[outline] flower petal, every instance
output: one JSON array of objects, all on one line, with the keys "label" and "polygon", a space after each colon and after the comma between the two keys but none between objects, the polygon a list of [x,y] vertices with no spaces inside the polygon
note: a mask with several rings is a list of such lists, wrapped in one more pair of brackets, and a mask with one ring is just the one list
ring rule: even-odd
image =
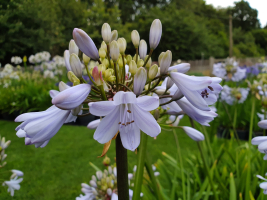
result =
[{"label": "flower petal", "polygon": [[136,103],[137,102],[136,97],[136,95],[132,92],[126,92],[120,91],[116,93],[113,98],[114,102],[115,105],[124,104],[132,103]]},{"label": "flower petal", "polygon": [[212,83],[212,79],[209,77],[205,77],[189,76],[182,73],[176,72],[172,72],[171,71],[170,76],[175,84],[180,88],[179,86],[181,85],[187,88],[187,89],[194,90],[200,90],[207,87]]},{"label": "flower petal", "polygon": [[259,122],[258,121],[258,125],[260,128],[267,129],[267,120],[263,120]]},{"label": "flower petal", "polygon": [[98,142],[102,144],[106,143],[113,138],[116,133],[118,132],[119,128],[119,112],[120,108],[118,105],[112,112],[102,119],[94,134],[94,139],[98,141]]},{"label": "flower petal", "polygon": [[182,63],[171,67],[169,67],[168,71],[171,72],[172,71],[176,72],[185,73],[190,69],[190,64],[188,63]]},{"label": "flower petal", "polygon": [[137,97],[137,102],[136,104],[141,108],[146,111],[150,111],[154,110],[159,107],[159,97],[157,96],[143,96],[138,98]]},{"label": "flower petal", "polygon": [[131,128],[128,132],[125,132],[126,129],[125,128],[121,128],[120,131],[120,135],[122,143],[124,147],[125,148],[129,150],[133,151],[139,146],[140,142],[140,130],[133,122],[132,126],[132,130]]},{"label": "flower petal", "polygon": [[101,101],[99,102],[92,102],[87,105],[89,105],[89,109],[90,113],[96,116],[105,116],[112,112],[116,107],[115,103],[113,102],[115,101]]},{"label": "flower petal", "polygon": [[96,129],[100,123],[101,119],[96,119],[98,120],[91,121],[87,126],[87,128],[92,129]]},{"label": "flower petal", "polygon": [[196,141],[201,141],[205,139],[204,135],[202,133],[195,129],[191,127],[184,126],[180,128],[184,128],[183,129],[190,138]]},{"label": "flower petal", "polygon": [[49,93],[51,98],[54,98],[59,92],[60,91],[54,90],[50,90]]},{"label": "flower petal", "polygon": [[252,144],[254,145],[258,145],[263,142],[266,141],[267,141],[267,136],[256,136],[258,137],[254,137],[251,141]]},{"label": "flower petal", "polygon": [[154,118],[150,113],[146,111],[141,108],[138,107],[138,105],[133,105],[133,110],[134,120],[136,124],[143,132],[152,137],[156,137],[161,131],[161,129],[157,122]]}]

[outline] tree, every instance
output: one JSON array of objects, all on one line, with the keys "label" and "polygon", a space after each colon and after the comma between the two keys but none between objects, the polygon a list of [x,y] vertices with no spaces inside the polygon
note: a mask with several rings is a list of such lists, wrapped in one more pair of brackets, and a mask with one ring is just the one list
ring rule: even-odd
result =
[{"label": "tree", "polygon": [[248,2],[243,0],[239,1],[241,2],[235,2],[235,6],[232,8],[230,8],[228,12],[233,15],[233,26],[236,28],[240,27],[241,29],[245,31],[249,31],[253,29],[260,28],[260,23],[257,17],[258,17],[258,11],[255,9],[251,8]]}]

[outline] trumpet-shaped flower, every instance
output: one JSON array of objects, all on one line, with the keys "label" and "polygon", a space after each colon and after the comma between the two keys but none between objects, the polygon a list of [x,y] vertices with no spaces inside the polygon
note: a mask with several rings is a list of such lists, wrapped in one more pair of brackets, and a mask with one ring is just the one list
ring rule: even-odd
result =
[{"label": "trumpet-shaped flower", "polygon": [[99,116],[107,116],[102,119],[94,134],[94,139],[103,144],[106,143],[112,139],[119,130],[122,143],[125,148],[133,151],[139,146],[140,140],[140,130],[152,137],[156,136],[160,133],[161,129],[154,117],[148,112],[155,109],[159,106],[159,98],[156,96],[145,96],[137,98],[134,93],[130,92],[126,92],[120,91],[113,96],[113,101],[107,101],[95,102],[89,103],[90,112],[94,115]]},{"label": "trumpet-shaped flower", "polygon": [[181,92],[188,100],[192,105],[201,110],[208,111],[210,110],[207,103],[204,99],[199,93],[199,91],[204,89],[208,87],[212,82],[212,79],[209,77],[201,77],[189,76],[182,73],[176,72],[172,72],[171,71],[170,76],[172,80],[177,86]]},{"label": "trumpet-shaped flower", "polygon": [[20,182],[22,182],[23,178],[16,179],[18,178],[16,176],[15,178],[10,180],[11,181],[6,181],[2,184],[5,185],[9,186],[8,187],[8,192],[10,192],[11,196],[14,196],[14,192],[15,190],[19,190],[20,188]]},{"label": "trumpet-shaped flower", "polygon": [[52,99],[52,103],[59,108],[69,110],[73,109],[77,107],[82,104],[82,103],[87,97],[90,92],[91,88],[91,85],[87,84],[80,84],[75,86],[74,86],[67,89],[61,92]]}]

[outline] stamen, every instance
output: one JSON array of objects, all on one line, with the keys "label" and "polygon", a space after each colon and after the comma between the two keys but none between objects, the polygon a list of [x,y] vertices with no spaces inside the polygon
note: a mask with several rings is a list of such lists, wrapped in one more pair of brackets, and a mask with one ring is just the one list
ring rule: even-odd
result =
[{"label": "stamen", "polygon": [[201,92],[201,95],[204,99],[205,95],[207,99],[209,94],[206,89],[205,90]]},{"label": "stamen", "polygon": [[128,109],[127,112],[131,113],[130,109],[129,111]]},{"label": "stamen", "polygon": [[135,120],[131,121],[131,123],[135,122],[133,121]]},{"label": "stamen", "polygon": [[126,125],[124,123],[121,125]]},{"label": "stamen", "polygon": [[207,87],[212,91],[214,91],[214,89],[210,86]]},{"label": "stamen", "polygon": [[117,123],[120,124],[121,124],[121,122]]}]

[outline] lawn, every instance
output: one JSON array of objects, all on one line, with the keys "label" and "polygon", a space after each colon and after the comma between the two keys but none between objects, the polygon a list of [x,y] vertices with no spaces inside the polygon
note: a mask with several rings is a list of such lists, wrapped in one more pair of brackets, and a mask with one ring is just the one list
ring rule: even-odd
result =
[{"label": "lawn", "polygon": [[[85,127],[77,126],[64,125],[57,134],[53,137],[45,148],[35,148],[33,145],[29,146],[24,146],[24,139],[17,137],[14,130],[18,123],[7,121],[0,121],[0,132],[1,136],[5,136],[7,140],[11,140],[11,144],[6,151],[7,156],[5,169],[18,169],[24,172],[24,178],[19,191],[15,191],[15,195],[13,198],[6,192],[6,188],[0,187],[0,199],[26,200],[36,199],[41,200],[74,200],[81,192],[81,183],[90,181],[90,176],[96,172],[89,164],[90,161],[102,168],[102,158],[96,158],[101,155],[103,146],[93,139],[94,130],[89,130]],[[157,139],[149,138],[148,143],[148,149],[154,164],[157,160],[162,157],[161,152],[164,151],[169,154],[175,156],[176,152],[176,146],[173,133],[163,130]],[[197,152],[197,147],[194,141],[189,138],[186,134],[177,128],[181,149],[182,147],[182,154],[186,159],[186,155]],[[128,151],[129,172],[132,172],[132,168],[136,164],[137,158],[135,152]],[[114,163],[115,151],[115,144],[113,142],[107,154]],[[182,119],[183,125],[188,123],[187,119]]]}]

